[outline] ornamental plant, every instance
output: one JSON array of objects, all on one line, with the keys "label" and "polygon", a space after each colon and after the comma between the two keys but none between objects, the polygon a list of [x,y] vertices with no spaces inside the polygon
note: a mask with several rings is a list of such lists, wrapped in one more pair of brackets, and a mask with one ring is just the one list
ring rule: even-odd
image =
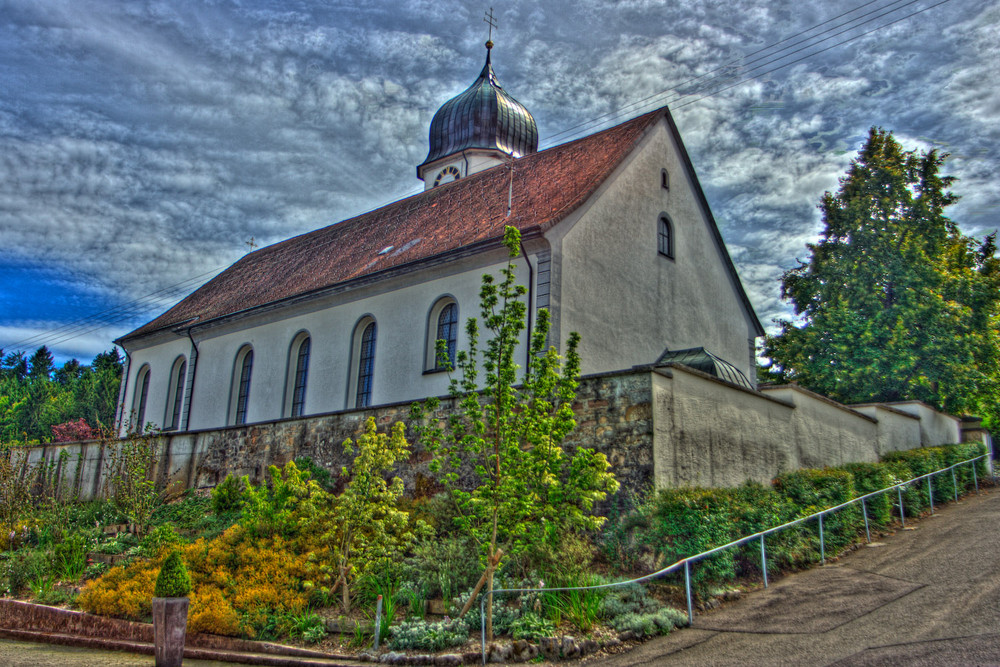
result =
[{"label": "ornamental plant", "polygon": [[[351,467],[342,469],[341,477],[347,480],[344,491],[330,502],[311,506],[312,516],[307,523],[318,529],[319,541],[327,546],[334,566],[325,577],[333,582],[326,595],[332,595],[339,590],[344,614],[350,610],[351,590],[360,575],[379,571],[386,563],[399,562],[416,537],[414,529],[421,531],[424,525],[411,526],[408,513],[397,508],[403,492],[403,483],[397,476],[388,481],[384,477],[400,461],[406,460],[410,454],[403,423],[397,421],[389,434],[377,432],[375,420],[369,416],[363,433],[355,442],[348,438],[343,444],[344,452],[356,454]],[[324,574],[321,563],[316,569],[318,575]]]},{"label": "ornamental plant", "polygon": [[459,408],[443,424],[429,417],[440,405],[435,398],[414,405],[410,416],[419,439],[432,456],[431,466],[450,493],[458,511],[455,524],[480,546],[485,572],[460,614],[465,615],[485,582],[491,600],[487,604],[487,635],[492,639],[492,595],[494,575],[504,559],[520,555],[533,542],[545,541],[573,529],[597,529],[604,519],[593,515],[594,504],[619,488],[603,454],[580,446],[569,456],[560,445],[576,424],[572,407],[576,394],[580,364],[577,333],[570,334],[564,359],[549,343],[549,311],[541,309],[528,341],[528,362],[523,370],[515,361],[515,352],[525,330],[526,288],[516,282],[514,262],[521,249],[519,230],[507,226],[503,240],[510,257],[498,284],[492,274],[483,275],[480,296],[481,321],[490,338],[480,350],[480,321],[470,317],[466,326],[469,349],[458,352],[453,369],[444,341],[437,341],[439,363],[454,373],[449,391]]},{"label": "ornamental plant", "polygon": [[154,590],[154,597],[165,598],[175,598],[186,597],[191,589],[191,582],[188,572],[179,551],[174,550],[165,560],[157,577]]}]

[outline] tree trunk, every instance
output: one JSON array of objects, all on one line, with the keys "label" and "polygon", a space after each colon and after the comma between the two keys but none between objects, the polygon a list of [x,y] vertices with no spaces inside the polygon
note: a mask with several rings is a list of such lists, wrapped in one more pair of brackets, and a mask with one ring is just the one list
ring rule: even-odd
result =
[{"label": "tree trunk", "polygon": [[497,549],[494,558],[489,562],[486,569],[474,588],[469,598],[458,615],[458,618],[462,618],[468,612],[483,586],[489,577],[490,587],[490,592],[492,592],[492,582],[491,571],[495,569],[496,565],[499,561],[504,553],[502,549]]}]

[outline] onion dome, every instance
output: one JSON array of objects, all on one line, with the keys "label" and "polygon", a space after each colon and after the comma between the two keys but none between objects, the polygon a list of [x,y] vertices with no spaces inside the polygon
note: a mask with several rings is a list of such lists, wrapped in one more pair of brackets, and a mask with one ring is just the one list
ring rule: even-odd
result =
[{"label": "onion dome", "polygon": [[493,45],[491,41],[486,43],[487,51],[486,63],[478,78],[469,88],[440,107],[431,121],[429,136],[430,149],[426,160],[418,168],[418,174],[422,167],[441,158],[469,149],[495,150],[518,157],[538,151],[538,130],[534,119],[524,106],[503,90],[491,65],[490,53]]}]

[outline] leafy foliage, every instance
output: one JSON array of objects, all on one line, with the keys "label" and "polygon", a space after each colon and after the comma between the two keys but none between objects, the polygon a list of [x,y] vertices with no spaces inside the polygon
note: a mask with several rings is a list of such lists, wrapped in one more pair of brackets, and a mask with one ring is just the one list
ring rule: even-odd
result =
[{"label": "leafy foliage", "polygon": [[462,618],[435,622],[429,622],[420,620],[404,622],[392,628],[389,640],[389,646],[393,649],[418,649],[432,651],[439,651],[443,649],[464,644],[469,638],[469,626]]},{"label": "leafy foliage", "polygon": [[139,535],[143,535],[148,528],[153,514],[162,502],[162,497],[152,477],[152,467],[156,454],[156,444],[152,437],[133,433],[123,440],[108,440],[103,444],[109,451],[108,472],[105,483],[105,492],[118,510],[134,524]]},{"label": "leafy foliage", "polygon": [[162,598],[177,598],[187,596],[191,589],[191,583],[190,578],[179,551],[173,550],[163,563],[155,582],[154,596]]},{"label": "leafy foliage", "polygon": [[114,421],[123,363],[117,349],[97,355],[91,365],[82,365],[75,359],[68,361],[60,368],[55,368],[50,351],[43,346],[27,358],[23,352],[0,353],[0,442],[11,443],[25,440],[62,441],[94,438],[101,427],[110,428]]},{"label": "leafy foliage", "polygon": [[962,235],[943,210],[958,199],[948,190],[955,178],[938,173],[947,156],[903,150],[889,132],[874,127],[835,194],[825,193],[820,204],[824,225],[819,242],[810,246],[810,260],[784,274],[781,293],[792,301],[799,322],[782,321],[780,334],[767,339],[764,352],[774,362],[766,379],[795,382],[845,403],[918,399],[954,414],[982,414],[992,426],[1000,423],[1000,347],[1000,261],[996,257],[995,233],[980,241]]},{"label": "leafy foliage", "polygon": [[311,507],[311,522],[320,532],[319,540],[328,547],[335,567],[331,594],[340,588],[344,613],[350,609],[350,588],[360,575],[383,569],[386,564],[401,561],[406,549],[411,545],[416,536],[409,522],[409,515],[397,508],[403,492],[402,481],[397,477],[388,482],[384,477],[397,463],[410,457],[403,423],[396,423],[389,434],[378,433],[374,418],[369,417],[362,435],[354,442],[349,439],[342,444],[346,453],[357,453],[351,467],[342,469],[341,476],[347,480],[344,490],[333,502]]},{"label": "leafy foliage", "polygon": [[[593,504],[619,488],[603,454],[581,447],[568,457],[560,443],[575,425],[572,407],[579,372],[578,335],[571,334],[564,359],[548,344],[549,322],[547,310],[539,311],[536,325],[529,337],[529,366],[521,373],[514,356],[525,327],[526,305],[522,299],[527,290],[517,283],[514,262],[520,251],[520,232],[508,226],[503,241],[511,256],[498,284],[491,274],[483,275],[480,293],[481,320],[490,337],[481,350],[479,320],[470,317],[465,328],[469,348],[459,352],[453,370],[443,340],[438,342],[439,363],[456,373],[449,390],[459,408],[443,425],[430,417],[440,405],[436,398],[413,406],[411,416],[419,439],[433,456],[432,465],[458,506],[455,524],[479,545],[484,559],[487,590],[493,591],[493,577],[505,554],[516,557],[532,542],[543,541],[562,530],[596,529],[604,520],[592,514]],[[492,618],[487,619],[487,633],[492,637]]]}]

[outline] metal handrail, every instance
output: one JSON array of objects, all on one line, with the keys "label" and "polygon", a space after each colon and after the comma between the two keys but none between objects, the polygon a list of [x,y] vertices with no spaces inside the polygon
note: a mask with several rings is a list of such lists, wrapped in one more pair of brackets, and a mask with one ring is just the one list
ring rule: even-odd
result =
[{"label": "metal handrail", "polygon": [[480,602],[481,620],[481,644],[483,664],[486,664],[485,604],[487,599],[501,593],[560,592],[578,590],[596,590],[633,585],[654,579],[684,568],[688,623],[689,627],[693,625],[693,609],[690,576],[690,564],[713,554],[760,539],[761,549],[761,566],[764,586],[768,588],[765,538],[769,535],[813,519],[818,519],[821,557],[821,561],[825,565],[825,549],[823,516],[860,502],[864,516],[867,542],[871,542],[867,510],[865,500],[893,490],[897,490],[901,524],[905,529],[905,514],[902,491],[915,482],[926,478],[931,513],[934,514],[933,493],[931,478],[935,475],[951,470],[955,500],[958,501],[958,489],[955,468],[971,463],[976,494],[980,494],[975,461],[988,458],[989,454],[984,454],[858,497],[846,502],[747,536],[685,558],[652,573],[624,581],[588,586],[575,587],[495,589],[490,593],[484,593]]}]

